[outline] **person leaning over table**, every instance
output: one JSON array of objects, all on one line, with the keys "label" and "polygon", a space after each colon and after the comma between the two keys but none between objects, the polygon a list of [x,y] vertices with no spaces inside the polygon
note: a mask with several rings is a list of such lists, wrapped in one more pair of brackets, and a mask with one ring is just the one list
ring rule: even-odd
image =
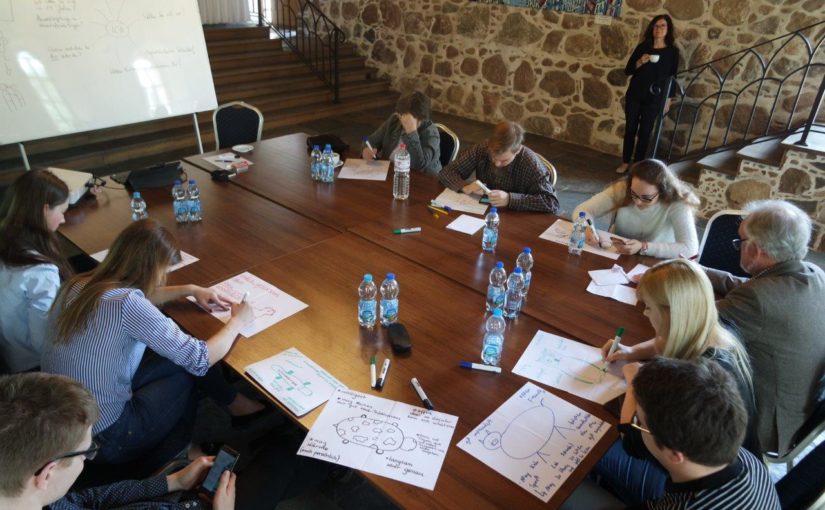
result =
[{"label": "person leaning over table", "polygon": [[726,272],[708,268],[704,269],[720,298],[716,304],[721,319],[737,330],[750,355],[754,371],[757,376],[754,380],[759,438],[768,451],[783,453],[790,449],[793,436],[811,414],[818,380],[825,371],[825,272],[816,265],[805,261],[811,234],[811,219],[804,211],[785,201],[770,200],[749,203],[745,208],[747,216],[739,227],[739,237],[733,245],[740,250],[740,265],[752,278],[740,278]]},{"label": "person leaning over table", "polygon": [[[612,341],[608,341],[601,350],[608,361],[629,362],[623,367],[628,383],[639,363],[659,356],[690,361],[705,359],[713,360],[733,376],[747,411],[748,424],[743,446],[758,457],[762,452],[757,439],[752,375],[747,352],[739,340],[721,325],[716,310],[712,288],[701,267],[694,262],[681,258],[658,263],[643,275],[638,285],[638,294],[645,306],[645,312],[655,332],[655,338],[630,347],[622,346],[612,355],[608,355]],[[659,465],[648,460],[635,458],[625,442],[617,441],[602,458],[594,469],[594,473],[601,477],[602,483],[610,488],[628,504],[658,498],[664,493],[667,474]],[[621,411],[621,423],[629,422],[635,410],[634,401],[626,395]]]},{"label": "person leaning over table", "polygon": [[[576,219],[583,210],[590,218],[597,218],[610,213],[614,215],[609,231],[630,240],[626,242],[613,242],[618,253],[630,255],[637,254],[666,259],[682,256],[691,257],[698,252],[698,238],[694,219],[695,209],[700,202],[684,183],[677,178],[663,162],[653,159],[647,159],[633,164],[628,175],[614,182],[602,191],[578,206],[571,216]],[[600,244],[587,228],[587,243],[594,246]],[[606,239],[598,239],[604,244]]]},{"label": "person leaning over table", "polygon": [[524,130],[518,123],[503,121],[495,127],[490,138],[466,151],[441,171],[439,178],[442,184],[454,191],[461,191],[465,193],[477,193],[482,190],[475,182],[465,183],[475,171],[475,178],[485,184],[491,191],[489,198],[491,205],[500,208],[507,207],[511,209],[544,212],[554,214],[558,213],[560,207],[548,170],[533,151],[523,145]]},{"label": "person leaning over table", "polygon": [[440,135],[436,126],[430,119],[431,110],[429,97],[420,92],[414,92],[400,98],[396,106],[396,111],[388,117],[377,130],[368,137],[372,150],[365,145],[362,149],[362,158],[366,160],[377,159],[391,160],[393,153],[400,143],[404,143],[410,156],[411,170],[418,171],[434,175],[441,171],[440,154]]},{"label": "person leaning over table", "polygon": [[[44,349],[41,366],[43,371],[65,375],[79,380],[95,395],[101,411],[101,419],[95,423],[94,432],[101,447],[97,460],[104,464],[129,464],[130,469],[140,474],[150,472],[167,462],[189,444],[196,405],[194,385],[227,409],[234,418],[251,417],[264,412],[264,406],[239,393],[223,379],[218,367],[210,369],[228,353],[243,326],[254,318],[249,303],[231,304],[227,298],[216,291],[192,285],[164,286],[168,267],[180,254],[176,241],[170,232],[154,220],[148,219],[132,223],[118,235],[103,262],[91,273],[80,275],[66,282],[58,294],[51,313],[52,337]],[[215,306],[231,310],[230,320],[208,340],[202,341],[182,331],[172,319],[157,309],[163,303],[191,295],[203,307]]]}]

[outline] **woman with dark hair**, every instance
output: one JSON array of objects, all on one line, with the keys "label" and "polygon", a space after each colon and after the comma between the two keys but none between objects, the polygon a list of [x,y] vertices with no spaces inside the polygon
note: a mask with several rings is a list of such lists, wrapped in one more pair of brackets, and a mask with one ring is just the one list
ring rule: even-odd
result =
[{"label": "woman with dark hair", "polygon": [[[623,163],[616,169],[616,173],[625,173],[632,162],[641,160],[647,157],[647,147],[657,114],[663,91],[668,84],[666,78],[676,75],[679,62],[679,51],[674,45],[675,35],[672,20],[668,14],[655,16],[646,29],[644,39],[635,49],[628,61],[624,71],[627,75],[632,76],[625,97],[625,106],[626,122],[623,146]],[[671,98],[667,98],[665,109],[669,110]],[[675,96],[675,90],[671,90],[670,97]]]},{"label": "woman with dark hair", "polygon": [[421,92],[414,92],[408,95],[401,97],[397,103],[395,112],[373,133],[367,139],[371,147],[364,145],[362,152],[363,159],[377,159],[392,160],[392,156],[400,143],[404,143],[410,156],[411,169],[435,175],[441,171],[440,154],[440,136],[437,128],[430,119],[431,110],[429,98]]},{"label": "woman with dark hair", "polygon": [[[617,252],[629,255],[638,254],[667,259],[681,256],[690,257],[698,252],[698,239],[694,218],[695,207],[699,205],[699,200],[682,181],[675,176],[663,162],[653,159],[647,159],[634,164],[627,176],[616,181],[602,191],[578,206],[573,212],[574,219],[583,211],[593,219],[609,213],[613,214],[610,231],[630,240],[623,242],[614,242]],[[596,240],[588,228],[587,243],[593,245],[609,242],[604,239]]]},{"label": "woman with dark hair", "polygon": [[[195,408],[193,385],[197,384],[218,403],[227,406],[233,415],[249,415],[263,409],[262,405],[238,393],[210,368],[227,354],[243,326],[254,318],[249,304],[234,304],[217,292],[194,285],[164,286],[168,266],[179,258],[179,249],[172,233],[152,219],[133,222],[117,237],[103,262],[92,272],[72,278],[60,290],[52,310],[53,328],[52,342],[44,350],[41,367],[44,371],[69,376],[83,383],[96,397],[102,415],[92,428],[101,449],[97,457],[104,464],[137,463],[143,474],[155,469],[173,457],[189,443]],[[188,335],[156,307],[163,303],[191,295],[202,306],[231,307],[231,319],[206,342]]]},{"label": "woman with dark hair", "polygon": [[58,248],[55,231],[64,221],[64,213],[68,207],[69,192],[65,183],[49,171],[36,169],[22,174],[7,191],[0,209],[0,309],[0,354],[12,372],[28,371],[39,366],[42,347],[46,333],[47,316],[62,280],[71,276],[72,270]]}]

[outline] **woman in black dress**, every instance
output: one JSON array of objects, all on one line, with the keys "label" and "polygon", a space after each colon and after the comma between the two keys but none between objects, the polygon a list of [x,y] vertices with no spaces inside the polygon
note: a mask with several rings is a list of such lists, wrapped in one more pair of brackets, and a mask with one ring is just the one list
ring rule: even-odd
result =
[{"label": "woman in black dress", "polygon": [[[616,169],[616,173],[625,173],[631,163],[645,159],[650,135],[654,125],[663,88],[667,85],[666,77],[676,75],[679,59],[679,51],[674,45],[674,32],[672,20],[669,15],[658,15],[648,24],[643,42],[636,47],[625,68],[626,74],[632,77],[626,93],[625,104],[626,123],[623,147],[623,163]],[[670,98],[667,99],[666,110],[670,108]],[[670,91],[672,97],[676,91]]]}]

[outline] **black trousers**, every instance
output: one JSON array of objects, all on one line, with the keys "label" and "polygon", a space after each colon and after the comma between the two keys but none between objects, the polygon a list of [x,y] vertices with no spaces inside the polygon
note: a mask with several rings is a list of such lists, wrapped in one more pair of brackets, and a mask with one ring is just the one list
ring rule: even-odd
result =
[{"label": "black trousers", "polygon": [[657,115],[657,102],[643,103],[629,94],[626,98],[625,111],[626,123],[623,147],[623,163],[629,163],[639,161],[646,158],[648,146]]}]

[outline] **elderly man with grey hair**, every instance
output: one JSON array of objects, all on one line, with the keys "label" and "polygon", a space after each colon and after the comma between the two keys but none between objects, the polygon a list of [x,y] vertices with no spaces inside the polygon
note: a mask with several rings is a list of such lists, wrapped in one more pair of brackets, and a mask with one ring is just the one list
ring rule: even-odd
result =
[{"label": "elderly man with grey hair", "polygon": [[745,209],[747,215],[738,229],[739,239],[733,242],[740,252],[740,265],[752,278],[738,278],[729,273],[710,269],[706,270],[716,292],[723,297],[717,303],[720,318],[738,332],[751,357],[759,439],[764,450],[783,453],[790,449],[793,436],[812,411],[815,387],[825,368],[825,272],[817,266],[803,260],[807,253],[811,232],[811,221],[808,215],[797,207],[785,201],[768,200],[750,203]]}]

